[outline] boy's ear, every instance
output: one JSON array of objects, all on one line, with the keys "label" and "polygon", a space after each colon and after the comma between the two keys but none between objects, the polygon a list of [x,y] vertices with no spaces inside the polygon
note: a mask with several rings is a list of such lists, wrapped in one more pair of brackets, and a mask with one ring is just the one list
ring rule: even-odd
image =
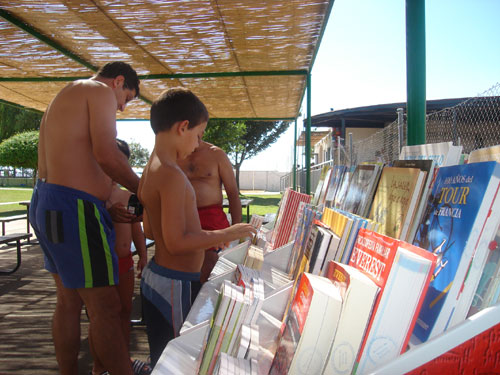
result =
[{"label": "boy's ear", "polygon": [[177,126],[177,127],[179,134],[181,134],[188,130],[189,122],[188,120],[183,120],[185,121],[180,121]]}]

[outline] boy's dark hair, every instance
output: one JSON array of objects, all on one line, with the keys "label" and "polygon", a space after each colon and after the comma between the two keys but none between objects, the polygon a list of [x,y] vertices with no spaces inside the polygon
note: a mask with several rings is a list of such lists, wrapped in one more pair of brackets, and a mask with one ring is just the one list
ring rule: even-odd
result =
[{"label": "boy's dark hair", "polygon": [[105,78],[115,78],[120,75],[121,75],[125,78],[123,87],[127,89],[135,89],[136,94],[135,97],[139,97],[139,80],[136,72],[129,64],[122,62],[115,62],[107,63],[98,70],[97,75],[101,76]]},{"label": "boy's dark hair", "polygon": [[124,141],[120,139],[116,139],[116,142],[119,149],[127,158],[128,160],[130,157],[130,149],[127,142]]},{"label": "boy's dark hair", "polygon": [[157,134],[162,131],[169,130],[175,123],[186,120],[189,121],[188,129],[192,129],[203,122],[208,122],[209,116],[208,112],[205,106],[199,98],[194,93],[187,89],[183,88],[173,88],[163,92],[154,102],[151,107],[150,116],[151,127],[155,134]]}]

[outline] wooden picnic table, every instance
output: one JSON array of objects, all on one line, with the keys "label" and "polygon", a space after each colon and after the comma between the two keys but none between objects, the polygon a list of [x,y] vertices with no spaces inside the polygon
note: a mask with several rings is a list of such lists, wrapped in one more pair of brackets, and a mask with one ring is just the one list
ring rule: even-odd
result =
[{"label": "wooden picnic table", "polygon": [[[253,199],[240,199],[242,208],[245,208],[246,206],[247,212],[247,216],[246,214],[247,219],[247,223],[251,222],[250,221],[250,218],[249,213],[250,205],[253,201]],[[229,207],[229,203],[228,199],[223,199],[223,206],[224,208],[228,208]]]},{"label": "wooden picnic table", "polygon": [[29,241],[29,238],[33,235],[28,233],[18,233],[2,236],[0,236],[0,245],[9,244],[15,242],[17,247],[16,252],[17,250],[17,261],[16,266],[12,269],[8,271],[0,271],[0,275],[8,275],[14,273],[20,267],[21,263],[21,240],[26,239]]}]

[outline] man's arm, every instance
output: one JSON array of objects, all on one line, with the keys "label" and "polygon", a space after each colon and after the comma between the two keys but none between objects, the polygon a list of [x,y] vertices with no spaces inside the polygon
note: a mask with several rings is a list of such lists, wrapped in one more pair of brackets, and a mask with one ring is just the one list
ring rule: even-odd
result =
[{"label": "man's arm", "polygon": [[234,224],[242,222],[242,211],[241,202],[239,196],[239,192],[237,184],[232,165],[229,159],[222,149],[220,150],[218,158],[219,174],[221,178],[228,199],[229,205],[229,210],[231,217],[231,223]]},{"label": "man's arm", "polygon": [[104,87],[94,89],[88,100],[89,118],[89,126],[93,153],[96,160],[107,175],[113,180],[119,183],[136,194],[139,182],[139,177],[135,174],[130,166],[126,157],[118,148],[116,144],[116,114],[117,106],[116,99],[111,89]]}]

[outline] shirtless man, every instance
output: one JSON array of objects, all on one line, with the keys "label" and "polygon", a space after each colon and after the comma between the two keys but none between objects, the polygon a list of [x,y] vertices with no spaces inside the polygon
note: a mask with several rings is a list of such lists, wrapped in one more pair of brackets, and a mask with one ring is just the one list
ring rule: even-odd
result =
[{"label": "shirtless man", "polygon": [[178,160],[184,159],[197,148],[204,132],[208,119],[208,113],[203,103],[189,90],[179,88],[166,91],[151,106],[151,126],[155,134],[155,147],[145,168],[141,180],[138,195],[145,209],[144,222],[144,229],[146,236],[155,239],[155,251],[154,256],[143,271],[141,283],[141,294],[143,306],[143,316],[146,324],[152,367],[156,364],[164,348],[171,339],[177,336],[193,302],[193,291],[199,287],[200,271],[203,262],[205,249],[252,235],[256,230],[249,224],[238,223],[226,229],[209,231],[202,230],[197,212],[195,193],[191,184],[178,165]]},{"label": "shirtless man", "polygon": [[[200,146],[189,156],[183,160],[179,160],[179,165],[189,179],[193,187],[196,194],[196,201],[202,229],[207,230],[212,230],[223,229],[230,226],[222,205],[223,201],[222,186],[223,185],[227,195],[229,204],[229,209],[232,224],[240,223],[242,219],[242,208],[237,185],[232,166],[226,154],[222,149],[204,141],[200,141]],[[205,283],[218,259],[217,248],[206,249],[204,262],[201,271],[200,282]]]},{"label": "shirtless man", "polygon": [[42,119],[40,130],[38,156],[38,168],[39,178],[31,200],[30,219],[45,255],[45,266],[52,274],[57,288],[57,300],[52,327],[55,350],[61,374],[78,374],[77,366],[80,343],[80,316],[83,302],[86,306],[92,331],[93,346],[99,359],[111,374],[132,375],[132,369],[120,324],[120,300],[115,286],[118,281],[117,257],[114,251],[114,230],[104,202],[110,197],[113,179],[134,193],[138,190],[139,178],[132,170],[125,155],[120,152],[116,144],[116,110],[123,111],[127,103],[139,95],[139,82],[136,72],[127,64],[119,62],[105,64],[93,78],[74,81],[61,90],[49,105]]}]

